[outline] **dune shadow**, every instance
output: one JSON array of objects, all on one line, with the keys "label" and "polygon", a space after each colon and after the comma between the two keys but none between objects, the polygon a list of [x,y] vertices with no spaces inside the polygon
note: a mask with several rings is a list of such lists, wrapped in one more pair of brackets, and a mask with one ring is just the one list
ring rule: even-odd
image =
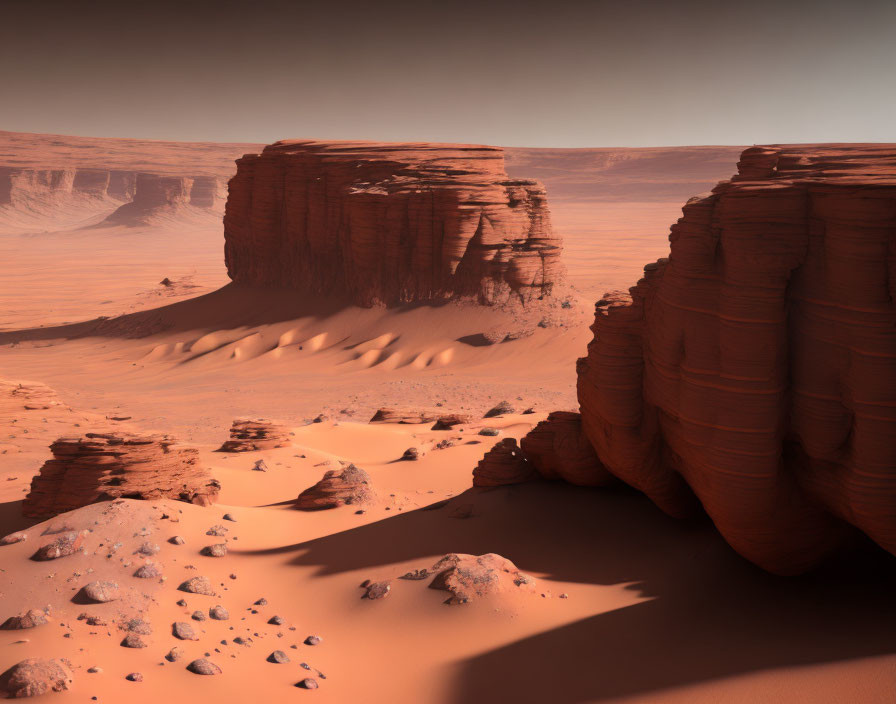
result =
[{"label": "dune shadow", "polygon": [[88,337],[121,338],[140,338],[163,332],[174,332],[205,329],[228,329],[276,323],[304,317],[323,318],[337,313],[351,305],[348,300],[330,296],[316,296],[294,290],[259,288],[230,283],[210,293],[158,307],[111,318],[103,317],[70,324],[1,332],[0,345],[29,341],[72,339]]},{"label": "dune shadow", "polygon": [[[477,701],[550,702],[558,704],[597,702],[771,669],[847,660],[896,652],[892,631],[896,607],[891,596],[896,585],[896,560],[868,542],[860,541],[850,551],[813,574],[787,579],[767,574],[736,555],[706,521],[680,522],[666,517],[645,498],[624,488],[600,491],[549,483],[535,483],[486,491],[470,490],[434,510],[416,509],[340,533],[264,552],[293,553],[291,564],[315,567],[325,575],[367,567],[380,570],[391,563],[419,560],[415,567],[428,567],[434,558],[449,552],[500,553],[526,571],[560,580],[600,585],[625,585],[647,601],[604,613],[518,641],[460,663],[451,699],[459,703]],[[472,508],[470,518],[456,518],[460,506]]]}]

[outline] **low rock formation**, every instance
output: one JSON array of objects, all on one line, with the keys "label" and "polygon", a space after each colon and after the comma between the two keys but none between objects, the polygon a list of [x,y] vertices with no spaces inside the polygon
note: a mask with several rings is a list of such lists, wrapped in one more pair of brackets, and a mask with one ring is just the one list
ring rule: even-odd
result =
[{"label": "low rock formation", "polygon": [[455,426],[469,423],[472,420],[470,416],[463,414],[458,414],[454,413],[452,414],[440,415],[431,428],[433,430],[450,430]]},{"label": "low rock formation", "polygon": [[727,541],[742,555],[771,572],[790,574],[808,570],[838,546],[854,525],[891,553],[896,553],[896,282],[893,253],[896,228],[896,149],[891,145],[760,146],[744,151],[735,177],[685,204],[682,218],[672,227],[670,258],[645,267],[645,277],[626,295],[609,295],[597,303],[593,340],[578,367],[578,391],[584,431],[607,471],[641,490],[673,517],[690,514],[701,504]]},{"label": "low rock formation", "polygon": [[375,496],[370,477],[367,472],[352,463],[342,469],[327,471],[319,482],[303,491],[296,500],[295,507],[304,510],[312,510],[334,508],[346,505],[362,505],[372,502]]},{"label": "low rock formation", "polygon": [[434,411],[387,408],[379,408],[369,422],[374,423],[381,422],[385,423],[414,424],[430,423],[436,420],[439,414]]},{"label": "low rock formation", "polygon": [[330,294],[341,291],[354,303],[363,306],[444,299],[458,296],[475,298],[486,304],[538,298],[550,293],[560,276],[560,239],[552,234],[544,187],[534,180],[508,178],[504,168],[504,151],[498,147],[417,143],[330,142],[287,140],[267,146],[261,154],[248,154],[237,161],[237,173],[230,182],[225,215],[225,255],[229,275],[235,282]]},{"label": "low rock formation", "polygon": [[610,483],[615,479],[601,464],[594,449],[582,430],[580,413],[556,411],[549,414],[547,419],[538,423],[520,442],[522,453],[541,477],[548,479],[561,479],[573,484],[585,486],[598,486]]},{"label": "low rock formation", "polygon": [[221,452],[244,452],[262,450],[290,446],[288,430],[281,424],[267,419],[256,418],[254,419],[238,419],[234,420],[230,429],[230,439],[223,444],[219,450]]},{"label": "low rock formation", "polygon": [[434,576],[429,588],[449,591],[452,595],[445,603],[452,604],[465,604],[477,598],[520,590],[530,591],[534,588],[535,580],[520,571],[510,560],[492,552],[481,556],[462,554],[448,554],[436,563],[428,572]]},{"label": "low rock formation", "polygon": [[188,176],[145,173],[138,173],[133,176],[133,195],[131,200],[118,208],[106,218],[106,222],[127,225],[138,225],[152,222],[157,216],[175,214],[186,205],[206,209],[213,208],[219,195],[220,185],[214,176]]},{"label": "low rock formation", "polygon": [[70,689],[73,683],[73,676],[69,662],[64,659],[47,659],[29,658],[15,665],[0,676],[0,686],[5,692],[9,698],[22,698],[38,696],[51,692],[60,692]]},{"label": "low rock formation", "polygon": [[508,437],[497,442],[484,456],[473,471],[473,485],[479,487],[490,487],[514,484],[530,481],[537,478],[535,468],[526,458],[518,446],[515,438]]},{"label": "low rock formation", "polygon": [[120,498],[155,499],[176,499],[200,505],[209,505],[216,500],[220,486],[199,463],[197,449],[179,445],[169,436],[120,433],[88,433],[80,437],[60,438],[50,446],[54,458],[46,462],[32,480],[30,492],[23,501],[23,514],[30,517],[44,517],[54,515],[96,502]]},{"label": "low rock formation", "polygon": [[10,617],[0,625],[0,630],[20,630],[33,628],[47,623],[47,617],[44,611],[37,609],[30,609],[23,614]]}]

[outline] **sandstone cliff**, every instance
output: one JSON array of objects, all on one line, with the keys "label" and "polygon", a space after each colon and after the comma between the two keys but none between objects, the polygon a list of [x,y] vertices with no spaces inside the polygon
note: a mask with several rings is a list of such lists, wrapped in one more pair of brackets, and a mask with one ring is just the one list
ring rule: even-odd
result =
[{"label": "sandstone cliff", "polygon": [[237,173],[231,181],[225,215],[225,252],[229,276],[236,282],[325,293],[342,292],[355,304],[394,303],[468,296],[488,304],[509,300],[527,300],[549,294],[560,273],[560,239],[552,234],[544,189],[537,181],[510,178],[505,174],[503,150],[493,147],[442,144],[281,141],[237,161]]},{"label": "sandstone cliff", "polygon": [[690,200],[670,235],[671,257],[645,267],[645,277],[627,294],[610,294],[597,304],[593,340],[578,367],[578,391],[584,430],[606,470],[642,491],[672,516],[687,515],[701,504],[729,543],[746,558],[775,573],[798,573],[815,565],[855,527],[896,554],[896,223],[896,147],[889,145],[760,146],[743,151],[737,175],[708,194]]}]

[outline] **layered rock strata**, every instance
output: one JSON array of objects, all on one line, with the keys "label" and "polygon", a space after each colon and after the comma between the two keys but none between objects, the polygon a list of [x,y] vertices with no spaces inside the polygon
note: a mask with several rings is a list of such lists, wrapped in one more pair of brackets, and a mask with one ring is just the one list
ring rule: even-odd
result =
[{"label": "layered rock strata", "polygon": [[266,419],[257,418],[253,419],[235,419],[229,431],[230,437],[219,449],[220,452],[244,452],[286,447],[290,445],[289,432],[282,424]]},{"label": "layered rock strata", "polygon": [[88,433],[83,436],[57,439],[50,447],[54,457],[46,462],[32,480],[30,492],[23,502],[23,514],[32,517],[51,516],[96,502],[120,498],[153,499],[174,499],[207,506],[216,500],[221,485],[199,463],[198,450],[177,444],[171,436],[118,433]]},{"label": "layered rock strata", "polygon": [[235,282],[328,294],[343,292],[353,303],[364,306],[471,296],[486,304],[518,299],[524,301],[549,294],[560,275],[560,239],[552,233],[544,188],[537,181],[509,178],[505,171],[503,149],[483,146],[415,143],[330,142],[289,140],[269,145],[259,154],[248,154],[237,161],[237,173],[230,182],[225,215],[225,255],[229,275]]},{"label": "layered rock strata", "polygon": [[599,486],[612,483],[615,479],[602,465],[582,428],[580,413],[556,411],[549,414],[547,419],[538,423],[529,433],[520,440],[521,452],[542,478],[564,480],[573,484],[585,486]]},{"label": "layered rock strata", "polygon": [[627,294],[608,295],[597,304],[593,340],[578,367],[578,391],[584,431],[606,470],[642,491],[673,517],[689,514],[702,505],[733,549],[770,572],[800,573],[822,560],[855,526],[891,553],[896,553],[896,260],[896,148],[892,145],[761,146],[744,151],[735,177],[685,204],[682,218],[671,228],[671,257],[645,267],[645,277]]}]

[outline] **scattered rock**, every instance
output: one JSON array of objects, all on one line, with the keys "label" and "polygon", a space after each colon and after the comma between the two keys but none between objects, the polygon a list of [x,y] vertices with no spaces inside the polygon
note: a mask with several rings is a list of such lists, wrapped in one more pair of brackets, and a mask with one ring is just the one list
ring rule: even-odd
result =
[{"label": "scattered rock", "polygon": [[73,683],[73,675],[68,661],[63,659],[49,659],[29,658],[18,663],[4,673],[2,677],[7,693],[12,698],[21,698],[37,696],[50,692],[60,692],[70,689]]},{"label": "scattered rock", "polygon": [[192,613],[191,618],[197,622],[201,622],[207,620],[207,617],[204,611],[197,610]]},{"label": "scattered rock", "polygon": [[86,619],[86,623],[91,626],[107,626],[108,624],[106,620],[102,617],[98,616],[88,616]]},{"label": "scattered rock", "polygon": [[183,655],[183,651],[178,647],[174,647],[165,655],[165,659],[170,662],[174,662],[180,659]]},{"label": "scattered rock", "polygon": [[143,579],[151,579],[158,578],[163,575],[156,564],[151,562],[148,562],[138,568],[134,573],[135,577]]},{"label": "scattered rock", "polygon": [[409,447],[411,448],[406,449],[400,459],[403,461],[415,461],[419,460],[421,454],[418,448],[414,447]]},{"label": "scattered rock", "polygon": [[194,674],[203,675],[215,675],[223,673],[220,667],[205,658],[195,660],[188,664],[187,669]]},{"label": "scattered rock", "polygon": [[47,623],[47,617],[44,611],[36,609],[30,609],[23,614],[10,617],[0,625],[0,629],[5,630],[20,630],[33,628]]},{"label": "scattered rock", "polygon": [[325,414],[321,413],[323,414],[320,414],[312,420],[312,423],[322,423],[330,420],[329,416]]},{"label": "scattered rock", "polygon": [[447,438],[442,440],[435,444],[434,448],[438,450],[446,449],[455,446],[455,440],[451,438]]},{"label": "scattered rock", "polygon": [[505,400],[503,400],[484,414],[484,418],[491,418],[507,414],[511,414],[515,412],[513,407]]},{"label": "scattered rock", "polygon": [[216,524],[206,531],[206,535],[211,536],[220,537],[224,536],[228,532],[228,528],[220,524]]},{"label": "scattered rock", "polygon": [[425,579],[430,575],[430,571],[425,568],[420,569],[416,569],[408,572],[400,576],[399,578],[405,580],[417,581]]},{"label": "scattered rock", "polygon": [[175,545],[181,545],[185,544],[185,542],[184,538],[178,535],[171,537],[168,542]]},{"label": "scattered rock", "polygon": [[267,661],[272,663],[281,664],[285,664],[290,662],[290,660],[286,653],[281,650],[275,650],[268,656]]},{"label": "scattered rock", "polygon": [[315,679],[311,678],[305,678],[296,684],[296,687],[312,690],[319,687],[318,683]]},{"label": "scattered rock", "polygon": [[232,521],[230,522],[235,522],[238,520],[230,513],[225,513],[222,517],[223,520]]},{"label": "scattered rock", "polygon": [[46,561],[72,555],[81,550],[83,542],[84,534],[80,532],[67,532],[60,535],[51,541],[40,547],[34,554],[31,559],[38,561]]},{"label": "scattered rock", "polygon": [[216,557],[224,557],[227,553],[227,545],[222,543],[207,546],[201,549],[201,554],[205,556]]},{"label": "scattered rock", "polygon": [[470,422],[470,417],[466,415],[456,414],[449,414],[439,416],[431,429],[434,430],[450,430],[455,426],[465,424]]},{"label": "scattered rock", "polygon": [[374,600],[380,599],[388,596],[391,591],[391,585],[389,581],[379,581],[377,582],[372,582],[366,586],[366,591],[363,598]]},{"label": "scattered rock", "polygon": [[185,592],[209,596],[215,596],[216,594],[209,579],[203,576],[196,576],[185,581],[179,585],[178,589]]},{"label": "scattered rock", "polygon": [[218,605],[209,609],[209,617],[214,620],[229,620],[229,612],[222,606]]},{"label": "scattered rock", "polygon": [[199,639],[191,625],[186,622],[175,622],[172,626],[172,634],[177,638],[181,640],[189,640],[194,641]]},{"label": "scattered rock", "polygon": [[267,472],[268,468],[264,460],[260,459],[255,462],[253,469],[254,471],[258,471]]},{"label": "scattered rock", "polygon": [[264,606],[268,604],[268,602],[266,598],[262,597],[254,602],[254,605],[259,606]]},{"label": "scattered rock", "polygon": [[138,548],[136,552],[141,555],[148,556],[152,556],[156,554],[160,551],[160,546],[156,544],[145,542]]},{"label": "scattered rock", "polygon": [[367,472],[353,464],[349,465],[339,470],[328,470],[319,482],[302,492],[296,500],[295,507],[302,510],[313,510],[333,508],[345,505],[363,504],[372,502],[375,497],[370,477]]},{"label": "scattered rock", "polygon": [[102,668],[101,668],[97,666],[92,666],[87,669],[87,672],[91,674],[99,674],[103,672]]},{"label": "scattered rock", "polygon": [[304,641],[305,645],[313,646],[318,645],[322,640],[319,636],[313,635],[309,635]]},{"label": "scattered rock", "polygon": [[159,282],[161,286],[169,287],[173,285],[173,282],[167,277],[164,278],[164,279]]},{"label": "scattered rock", "polygon": [[132,633],[128,634],[122,641],[120,646],[134,649],[139,649],[148,647],[146,643],[139,634]]},{"label": "scattered rock", "polygon": [[116,600],[119,596],[119,586],[116,582],[105,580],[100,580],[85,585],[81,590],[84,597],[94,602],[100,603],[104,603]]},{"label": "scattered rock", "polygon": [[27,534],[23,532],[15,532],[0,538],[0,546],[4,546],[13,544],[25,541],[27,538]]},{"label": "scattered rock", "polygon": [[258,418],[256,419],[240,419],[234,420],[230,429],[230,439],[219,448],[219,452],[242,452],[262,450],[290,446],[288,430],[279,422]]},{"label": "scattered rock", "polygon": [[128,681],[137,682],[143,682],[143,675],[138,672],[134,672],[127,675],[126,678]]},{"label": "scattered rock", "polygon": [[498,429],[491,427],[485,427],[480,430],[478,434],[481,436],[498,436],[500,431]]}]

